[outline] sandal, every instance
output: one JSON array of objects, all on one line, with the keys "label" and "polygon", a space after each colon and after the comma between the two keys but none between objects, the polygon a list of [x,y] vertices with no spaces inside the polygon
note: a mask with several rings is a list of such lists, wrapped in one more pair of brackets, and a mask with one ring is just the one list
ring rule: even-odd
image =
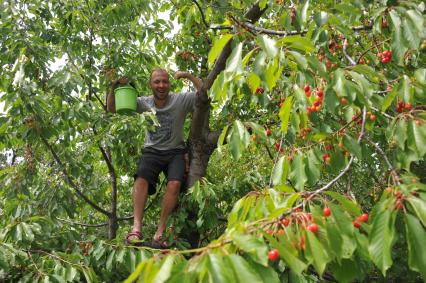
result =
[{"label": "sandal", "polygon": [[126,237],[126,241],[127,245],[136,245],[141,244],[142,237],[142,233],[139,231],[132,231],[128,233]]},{"label": "sandal", "polygon": [[151,243],[150,244],[151,247],[157,249],[169,249],[169,247],[166,241],[163,241],[163,237],[161,236],[157,239],[153,239]]}]

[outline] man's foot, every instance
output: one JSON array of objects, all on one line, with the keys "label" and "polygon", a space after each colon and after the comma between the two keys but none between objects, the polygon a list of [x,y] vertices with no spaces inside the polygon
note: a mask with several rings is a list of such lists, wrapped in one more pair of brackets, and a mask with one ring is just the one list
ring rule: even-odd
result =
[{"label": "man's foot", "polygon": [[168,249],[168,243],[165,241],[164,241],[162,236],[154,236],[154,238],[151,244],[151,247],[158,249]]},{"label": "man's foot", "polygon": [[136,245],[141,244],[142,237],[142,233],[139,231],[132,231],[128,233],[126,237],[126,243],[129,245]]}]

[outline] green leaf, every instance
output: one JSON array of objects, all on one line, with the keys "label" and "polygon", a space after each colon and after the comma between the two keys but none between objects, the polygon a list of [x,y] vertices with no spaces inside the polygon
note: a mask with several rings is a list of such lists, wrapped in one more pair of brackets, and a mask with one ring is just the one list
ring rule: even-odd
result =
[{"label": "green leaf", "polygon": [[308,185],[311,186],[315,185],[318,180],[319,180],[320,176],[320,168],[321,164],[314,152],[313,150],[310,150],[307,155],[307,157],[305,161],[307,165],[306,168],[306,174],[308,178]]},{"label": "green leaf", "polygon": [[258,42],[262,49],[263,50],[264,50],[268,57],[273,58],[277,55],[278,51],[275,40],[266,35],[261,35],[257,37]]},{"label": "green leaf", "polygon": [[409,47],[413,49],[417,49],[420,43],[420,38],[418,33],[415,29],[412,23],[410,22],[406,19],[405,18],[402,22],[403,35],[407,42]]},{"label": "green leaf", "polygon": [[232,254],[224,258],[230,263],[234,271],[234,274],[237,279],[237,281],[229,281],[232,282],[239,282],[244,283],[251,282],[255,283],[256,282],[262,283],[263,281],[259,275],[255,271],[250,264],[246,261],[240,256],[235,254]]},{"label": "green leaf", "polygon": [[419,198],[413,196],[409,196],[406,200],[408,201],[413,208],[417,216],[426,228],[426,201],[423,200]]},{"label": "green leaf", "polygon": [[210,68],[224,47],[229,41],[233,36],[233,34],[224,34],[217,40],[215,42],[213,45],[213,46],[209,52],[208,57],[208,64]]},{"label": "green leaf", "polygon": [[391,10],[389,14],[393,24],[394,30],[392,34],[392,50],[398,63],[401,64],[403,60],[403,58],[406,48],[403,44],[402,37],[401,32],[402,34],[401,25],[401,20],[399,16],[395,10]]},{"label": "green leaf", "polygon": [[292,182],[297,190],[299,191],[303,191],[307,178],[305,171],[304,155],[302,154],[298,154],[293,157],[293,160],[291,164],[291,168],[290,175],[289,177]]},{"label": "green leaf", "polygon": [[421,224],[418,219],[410,214],[406,213],[405,216],[406,232],[406,236],[408,248],[408,264],[411,270],[413,270],[422,274],[424,280],[426,280],[426,233],[425,229]]},{"label": "green leaf", "polygon": [[303,27],[307,20],[308,16],[308,10],[309,4],[309,0],[306,0],[304,4],[303,5],[301,12],[301,26]]},{"label": "green leaf", "polygon": [[391,92],[387,94],[387,95],[383,101],[381,109],[382,112],[385,112],[391,105],[393,101],[398,94],[397,87],[394,87]]},{"label": "green leaf", "polygon": [[167,281],[171,275],[173,266],[175,261],[175,256],[172,254],[165,257],[165,260],[161,262],[161,266],[152,282],[155,283],[162,283]]},{"label": "green leaf", "polygon": [[320,276],[322,275],[326,267],[326,266],[330,259],[325,248],[324,248],[320,242],[316,237],[314,233],[307,231],[306,236],[306,245],[305,256],[312,261],[314,266],[316,270]]},{"label": "green leaf", "polygon": [[[280,281],[277,273],[274,269],[270,267],[266,267],[251,261],[248,259],[250,265],[254,270],[260,277],[264,283],[279,283]],[[266,258],[264,253],[263,257]]]},{"label": "green leaf", "polygon": [[224,72],[226,75],[229,74],[228,80],[230,80],[235,77],[236,74],[241,74],[242,72],[242,43],[239,43],[233,50],[227,61],[227,65],[225,70]]},{"label": "green leaf", "polygon": [[407,122],[405,119],[401,119],[396,123],[395,130],[395,135],[394,139],[396,142],[399,148],[401,148],[403,151],[405,148],[405,143],[407,139],[407,129],[408,127]]},{"label": "green leaf", "polygon": [[252,72],[247,76],[247,83],[249,86],[252,93],[255,93],[257,88],[260,86],[261,81],[260,77],[256,74]]},{"label": "green leaf", "polygon": [[306,70],[308,66],[308,63],[306,58],[298,52],[294,51],[288,51],[288,52],[291,56],[294,59],[301,70]]},{"label": "green leaf", "polygon": [[273,168],[272,178],[272,182],[274,186],[282,184],[284,180],[282,179],[283,173],[283,166],[285,158],[285,156],[281,156]]},{"label": "green leaf", "polygon": [[281,121],[281,128],[283,136],[285,136],[287,133],[288,127],[288,123],[290,118],[291,110],[292,106],[293,96],[288,96],[290,97],[287,97],[279,112],[279,116]]},{"label": "green leaf", "polygon": [[383,75],[376,71],[371,67],[367,65],[363,64],[358,64],[352,67],[352,69],[356,72],[365,76],[368,80],[377,84],[378,83],[381,81],[386,81],[386,79]]},{"label": "green leaf", "polygon": [[360,160],[362,159],[362,152],[361,147],[354,138],[349,135],[345,135],[343,139],[343,143],[350,153],[354,155]]},{"label": "green leaf", "polygon": [[287,36],[282,38],[278,41],[279,46],[287,46],[292,49],[296,49],[301,51],[304,52],[310,53],[314,51],[315,49],[314,45],[308,38],[297,35],[298,36]]},{"label": "green leaf", "polygon": [[349,212],[350,214],[354,216],[358,216],[361,214],[361,210],[354,202],[350,200],[346,197],[336,192],[330,191],[326,192],[324,192],[328,195],[339,202],[342,208]]},{"label": "green leaf", "polygon": [[208,259],[209,257],[209,272],[213,280],[213,282],[235,282],[236,279],[233,272],[225,262],[224,257],[214,254],[209,254]]},{"label": "green leaf", "polygon": [[360,274],[364,273],[363,272],[362,268],[360,267],[359,262],[355,259],[342,259],[341,263],[335,262],[333,262],[330,266],[333,275],[338,281],[343,283],[350,282],[355,282],[355,279],[359,278]]},{"label": "green leaf", "polygon": [[264,266],[268,266],[268,260],[266,256],[268,250],[266,245],[262,238],[259,238],[252,235],[234,234],[233,237],[233,243],[240,249],[255,256],[251,258]]},{"label": "green leaf", "polygon": [[418,153],[420,157],[424,156],[426,153],[426,128],[422,125],[417,125],[414,120],[410,120],[408,126],[408,148]]},{"label": "green leaf", "polygon": [[383,211],[376,214],[373,220],[372,226],[369,237],[369,241],[370,243],[368,248],[371,258],[374,263],[381,271],[384,277],[386,276],[386,272],[388,268],[390,268],[393,262],[392,259],[392,248],[394,243],[395,233],[395,227],[396,211],[392,211],[388,209]]}]

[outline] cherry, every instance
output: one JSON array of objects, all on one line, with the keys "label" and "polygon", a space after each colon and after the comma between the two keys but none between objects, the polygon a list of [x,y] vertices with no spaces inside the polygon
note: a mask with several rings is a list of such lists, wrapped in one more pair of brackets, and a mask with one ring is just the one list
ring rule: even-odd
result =
[{"label": "cherry", "polygon": [[290,220],[286,218],[285,218],[281,220],[281,224],[286,227],[290,224]]},{"label": "cherry", "polygon": [[311,96],[311,91],[306,91],[305,94],[308,98],[309,97]]},{"label": "cherry", "polygon": [[403,201],[402,199],[398,199],[395,204],[395,209],[398,210],[402,210],[404,208]]},{"label": "cherry", "polygon": [[355,220],[352,222],[354,227],[358,229],[362,226],[361,225],[358,221]]},{"label": "cherry", "polygon": [[328,163],[330,159],[330,155],[326,153],[322,155],[324,156],[322,157],[324,162]]},{"label": "cherry", "polygon": [[268,254],[268,259],[273,262],[278,260],[279,258],[279,251],[277,249],[273,249],[269,251]]},{"label": "cherry", "polygon": [[421,125],[421,121],[417,119],[416,121],[415,119],[415,123],[418,127],[419,126]]},{"label": "cherry", "polygon": [[323,210],[323,216],[328,217],[331,215],[331,209],[329,207],[325,207]]},{"label": "cherry", "polygon": [[274,234],[273,230],[269,229],[265,232],[269,235],[272,236]]},{"label": "cherry", "polygon": [[318,229],[318,228],[317,224],[313,223],[311,224],[306,228],[313,233],[317,233]]},{"label": "cherry", "polygon": [[304,250],[305,248],[305,238],[306,237],[302,236],[300,238],[300,245],[299,243],[300,249]]},{"label": "cherry", "polygon": [[375,116],[377,115],[371,114],[369,117],[371,121],[375,121],[377,117]]},{"label": "cherry", "polygon": [[408,111],[412,109],[412,107],[410,103],[408,101],[406,104],[405,102],[404,108]]},{"label": "cherry", "polygon": [[271,134],[271,132],[269,128],[267,128],[266,131],[266,136],[270,136]]},{"label": "cherry", "polygon": [[280,236],[284,234],[284,230],[283,229],[279,229],[277,232],[278,236],[279,234]]},{"label": "cherry", "polygon": [[362,222],[367,222],[369,218],[369,215],[367,213],[363,213],[362,215],[357,218],[357,221]]},{"label": "cherry", "polygon": [[333,146],[329,144],[330,145],[326,145],[325,148],[327,151],[331,151],[333,148]]},{"label": "cherry", "polygon": [[275,143],[275,146],[276,150],[282,152],[283,150],[280,144],[281,143]]},{"label": "cherry", "polygon": [[342,104],[346,104],[347,103],[347,99],[343,97],[342,99],[341,97],[341,102]]},{"label": "cherry", "polygon": [[317,94],[318,97],[322,98],[324,95],[324,93],[322,89],[318,89]]},{"label": "cherry", "polygon": [[306,84],[304,87],[304,89],[305,93],[310,91],[310,86]]},{"label": "cherry", "polygon": [[256,90],[256,94],[263,94],[264,92],[264,88],[260,87],[259,86]]}]

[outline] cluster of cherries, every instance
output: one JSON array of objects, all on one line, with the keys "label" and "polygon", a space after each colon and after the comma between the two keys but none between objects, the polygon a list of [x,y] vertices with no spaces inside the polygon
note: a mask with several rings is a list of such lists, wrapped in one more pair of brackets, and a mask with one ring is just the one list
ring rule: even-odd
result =
[{"label": "cluster of cherries", "polygon": [[[324,96],[324,92],[322,88],[318,88],[316,92],[316,97],[315,97],[313,105],[307,107],[308,114],[309,113],[316,112],[320,111],[322,104]],[[304,88],[305,95],[309,98],[310,96],[311,98],[311,90],[309,85],[305,85]]]},{"label": "cluster of cherries", "polygon": [[412,107],[411,103],[407,102],[408,103],[405,103],[401,100],[400,99],[397,103],[396,110],[398,113],[402,113],[404,110],[409,111],[413,108]]},{"label": "cluster of cherries", "polygon": [[394,206],[395,210],[402,210],[404,207],[405,196],[400,192],[402,191],[394,191],[393,188],[389,187],[385,189],[385,192],[389,194],[393,194],[396,198]]},{"label": "cluster of cherries", "polygon": [[[280,223],[284,228],[288,226],[293,223],[301,224],[302,228],[303,228],[315,234],[318,232],[318,225],[313,222],[313,218],[311,213],[306,213],[302,212],[300,208],[299,208],[294,211],[291,219],[287,218],[283,218]],[[280,255],[278,249],[274,248],[268,252],[268,259],[273,262],[278,260]],[[298,245],[294,244],[292,245],[296,248],[298,247],[303,250],[305,249],[305,237],[301,235]],[[323,216],[327,218],[332,214],[331,210],[328,206],[323,209]],[[280,236],[285,233],[283,229],[279,229],[276,234]],[[275,232],[272,230],[267,230],[266,233],[272,236]]]},{"label": "cluster of cherries", "polygon": [[391,50],[387,50],[377,54],[377,57],[381,59],[381,62],[385,64],[391,61],[392,57],[392,52]]}]

